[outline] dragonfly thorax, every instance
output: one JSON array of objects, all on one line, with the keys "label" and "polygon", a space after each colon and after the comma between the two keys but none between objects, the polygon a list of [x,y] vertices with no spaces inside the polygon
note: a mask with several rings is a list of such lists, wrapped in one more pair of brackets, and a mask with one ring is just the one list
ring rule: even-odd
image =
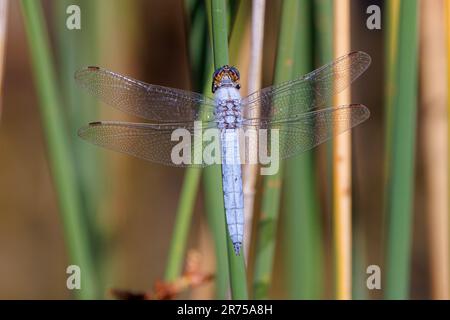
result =
[{"label": "dragonfly thorax", "polygon": [[241,102],[241,98],[238,89],[233,87],[223,86],[217,89],[215,93],[215,97],[216,105],[215,115],[217,123],[219,129],[233,129],[238,128],[242,125]]}]

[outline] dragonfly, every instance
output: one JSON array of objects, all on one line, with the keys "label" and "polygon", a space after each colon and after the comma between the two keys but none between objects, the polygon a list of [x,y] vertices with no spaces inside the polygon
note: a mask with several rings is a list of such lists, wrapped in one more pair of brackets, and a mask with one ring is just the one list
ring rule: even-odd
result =
[{"label": "dragonfly", "polygon": [[[195,140],[198,134],[213,129],[217,132],[219,161],[221,165],[224,206],[228,231],[236,255],[240,254],[244,236],[244,206],[241,167],[242,160],[239,130],[245,129],[278,133],[277,148],[278,159],[282,160],[300,154],[357,125],[369,118],[370,114],[369,109],[361,104],[351,104],[334,107],[329,107],[332,97],[345,89],[369,67],[371,59],[367,53],[360,51],[349,53],[303,76],[256,91],[244,97],[240,95],[240,74],[236,67],[225,65],[215,71],[212,78],[212,97],[189,91],[150,84],[98,67],[88,67],[75,72],[75,79],[78,84],[103,102],[129,114],[148,120],[144,123],[113,121],[95,121],[79,129],[78,135],[91,143],[153,162],[178,167],[187,167],[192,166],[203,167],[214,164],[200,157],[199,161],[174,161],[174,151],[181,141],[174,138],[174,132],[179,129]],[[205,147],[205,143],[201,140],[179,152],[187,155],[198,146]]]}]

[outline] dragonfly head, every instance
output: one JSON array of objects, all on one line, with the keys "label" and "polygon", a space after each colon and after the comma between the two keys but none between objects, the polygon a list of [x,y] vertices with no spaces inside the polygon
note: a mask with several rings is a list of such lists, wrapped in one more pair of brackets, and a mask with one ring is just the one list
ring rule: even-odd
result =
[{"label": "dragonfly head", "polygon": [[213,94],[219,87],[233,87],[240,90],[240,75],[238,69],[235,67],[226,65],[219,68],[213,73],[212,90]]}]

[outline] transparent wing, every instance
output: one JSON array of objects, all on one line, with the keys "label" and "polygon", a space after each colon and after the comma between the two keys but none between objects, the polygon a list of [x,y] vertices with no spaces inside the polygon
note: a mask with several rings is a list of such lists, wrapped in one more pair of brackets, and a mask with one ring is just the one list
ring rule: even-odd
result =
[{"label": "transparent wing", "polygon": [[367,69],[371,62],[371,58],[367,53],[361,52],[353,52],[339,58],[333,62],[311,72],[300,78],[262,89],[251,94],[242,100],[243,108],[248,109],[244,113],[250,116],[255,113],[254,108],[260,107],[260,118],[276,118],[280,119],[287,118],[295,114],[300,114],[318,108],[329,105],[333,95],[345,89]]},{"label": "transparent wing", "polygon": [[[87,126],[80,128],[77,134],[82,138],[96,145],[127,154],[146,160],[167,165],[179,167],[185,167],[189,166],[198,167],[203,167],[212,163],[204,163],[201,154],[206,142],[195,140],[194,130],[196,127],[179,123],[167,124],[153,124],[110,121],[92,122]],[[203,128],[199,130],[197,134],[202,133],[209,127],[207,123]],[[181,156],[189,156],[188,161],[180,162]],[[212,127],[216,124],[208,124]]]},{"label": "transparent wing", "polygon": [[75,78],[78,84],[92,94],[104,102],[113,106],[124,112],[143,118],[154,121],[175,122],[183,122],[199,120],[201,116],[201,109],[204,112],[202,116],[203,120],[213,120],[214,100],[200,94],[193,92],[149,84],[106,70],[96,67],[88,67],[88,68],[80,70],[75,73]]},{"label": "transparent wing", "polygon": [[[257,147],[253,146],[253,148],[258,148],[258,152],[271,152],[275,151],[277,146],[279,159],[283,159],[300,154],[328,140],[337,134],[344,132],[368,119],[370,115],[369,109],[363,105],[355,104],[337,107],[317,110],[294,116],[288,119],[283,120],[263,119],[256,119],[246,120],[243,126],[244,130],[257,130],[259,134],[260,140]],[[265,133],[268,139],[261,139],[261,133]],[[267,141],[267,145],[261,144],[264,140]],[[251,145],[247,150],[252,150]]]},{"label": "transparent wing", "polygon": [[[220,150],[220,132],[214,122],[206,123],[201,128],[180,123],[166,124],[154,124],[107,121],[92,123],[80,129],[78,133],[80,137],[94,144],[150,161],[172,166],[183,167],[190,166],[203,167],[210,164],[221,163]],[[362,105],[350,105],[330,108],[313,111],[282,120],[266,119],[256,119],[246,120],[243,124],[240,139],[240,163],[246,163],[256,161],[261,163],[261,156],[270,156],[274,159],[282,159],[297,155],[314,147],[330,139],[333,135],[341,133],[357,125],[367,119],[370,114],[368,109]],[[252,139],[252,131],[258,136],[259,140]],[[256,149],[259,158],[253,158]]]}]

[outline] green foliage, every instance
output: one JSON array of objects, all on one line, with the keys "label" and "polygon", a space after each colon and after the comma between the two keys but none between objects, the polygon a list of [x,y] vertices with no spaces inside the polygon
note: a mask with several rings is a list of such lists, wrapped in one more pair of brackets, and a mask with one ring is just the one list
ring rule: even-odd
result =
[{"label": "green foliage", "polygon": [[395,74],[395,86],[397,90],[393,95],[392,125],[389,138],[391,147],[389,161],[388,191],[389,191],[387,204],[388,224],[386,280],[386,299],[405,299],[409,297],[410,270],[412,237],[413,207],[415,145],[417,102],[418,70],[418,6],[416,0],[401,1],[400,8],[398,42],[398,50],[394,60],[397,67]]},{"label": "green foliage", "polygon": [[39,1],[31,0],[22,0],[21,3],[31,56],[35,86],[39,97],[39,101],[42,125],[45,135],[51,171],[58,199],[69,256],[69,264],[77,265],[82,269],[81,290],[75,291],[79,298],[86,299],[92,299],[98,297],[96,279],[92,257],[91,246],[84,234],[88,228],[86,222],[83,218],[82,210],[83,206],[81,200],[75,168],[74,158],[71,148],[72,142],[65,127],[65,119],[62,107],[61,99],[51,55],[48,35],[44,21],[42,9]]}]

